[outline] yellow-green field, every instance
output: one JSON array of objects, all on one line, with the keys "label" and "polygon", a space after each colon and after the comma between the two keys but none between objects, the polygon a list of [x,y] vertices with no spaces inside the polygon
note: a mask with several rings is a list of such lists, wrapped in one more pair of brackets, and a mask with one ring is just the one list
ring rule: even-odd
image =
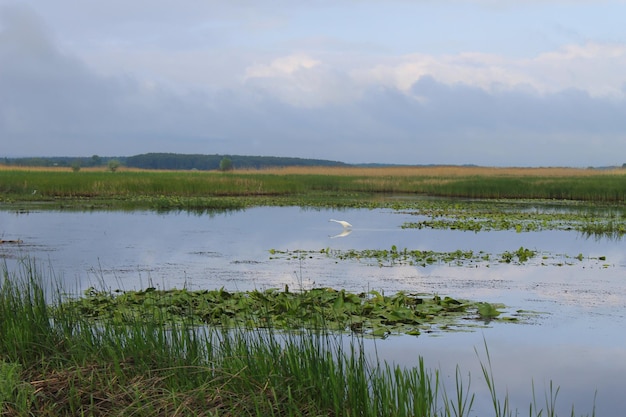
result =
[{"label": "yellow-green field", "polygon": [[332,175],[378,177],[382,176],[403,177],[463,177],[474,176],[537,177],[581,177],[615,175],[626,175],[626,170],[622,169],[605,170],[555,167],[526,168],[520,167],[508,167],[504,168],[498,167],[450,166],[395,166],[393,167],[298,167],[275,168],[258,171],[254,170],[241,172],[257,173],[261,172],[286,175],[290,174],[311,175]]},{"label": "yellow-green field", "polygon": [[343,199],[370,201],[378,196],[403,195],[453,197],[488,199],[549,199],[620,203],[626,201],[626,169],[607,170],[560,168],[504,168],[442,166],[438,167],[401,167],[367,168],[352,167],[332,168],[298,167],[224,172],[210,171],[157,171],[120,168],[117,172],[108,172],[105,168],[84,170],[73,172],[67,168],[22,168],[0,167],[0,190],[4,201],[63,201],[68,204],[77,199],[114,200],[118,203],[139,204],[142,200],[169,199],[195,200],[194,205],[201,208],[205,203],[200,199],[211,199],[208,209],[219,198],[248,198],[246,204],[272,205],[276,204],[319,205],[322,200],[332,205]]}]

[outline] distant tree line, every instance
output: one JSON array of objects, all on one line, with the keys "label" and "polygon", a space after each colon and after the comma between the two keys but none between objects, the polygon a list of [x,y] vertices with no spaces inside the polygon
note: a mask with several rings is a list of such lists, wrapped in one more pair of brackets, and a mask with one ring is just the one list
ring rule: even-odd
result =
[{"label": "distant tree line", "polygon": [[148,153],[127,157],[125,160],[125,166],[147,169],[195,170],[219,170],[242,169],[259,169],[271,167],[298,166],[346,166],[347,164],[341,162],[315,159],[310,159],[287,157],[257,156],[227,155],[178,154],[172,153]]},{"label": "distant tree line", "polygon": [[0,160],[3,164],[11,166],[42,167],[69,167],[73,168],[80,167],[93,167],[106,166],[112,160],[117,160],[123,163],[125,157],[103,157],[96,155],[89,157],[32,157],[10,158],[6,157]]},{"label": "distant tree line", "polygon": [[88,157],[42,157],[4,158],[3,163],[10,166],[47,167],[67,167],[77,171],[82,167],[107,167],[111,161],[124,166],[145,169],[180,170],[215,170],[248,169],[259,169],[273,167],[298,166],[348,166],[341,162],[325,160],[287,157],[259,156],[225,155],[180,154],[172,153],[147,153],[125,157],[106,157],[95,155]]},{"label": "distant tree line", "polygon": [[129,167],[149,169],[173,169],[190,170],[195,169],[203,171],[214,170],[247,169],[257,169],[273,167],[298,166],[342,166],[347,165],[342,162],[330,161],[318,159],[293,158],[274,156],[217,155],[186,154],[166,153],[146,153],[125,158],[124,164]]}]

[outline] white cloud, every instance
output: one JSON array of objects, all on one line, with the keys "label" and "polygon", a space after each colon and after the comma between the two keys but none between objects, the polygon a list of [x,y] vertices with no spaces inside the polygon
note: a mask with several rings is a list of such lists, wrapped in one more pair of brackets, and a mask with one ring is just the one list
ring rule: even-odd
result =
[{"label": "white cloud", "polygon": [[314,59],[305,54],[294,54],[274,59],[270,64],[255,64],[247,68],[246,73],[246,79],[253,78],[257,78],[281,76],[292,76],[296,71],[304,69],[310,69],[320,64],[320,61]]},{"label": "white cloud", "polygon": [[408,92],[414,83],[424,76],[430,76],[443,83],[452,85],[461,84],[475,86],[490,92],[505,90],[531,89],[540,94],[553,93],[569,89],[583,90],[595,97],[605,97],[624,98],[624,86],[626,82],[626,44],[608,44],[588,43],[583,45],[568,45],[555,51],[541,54],[529,59],[513,59],[491,54],[473,53],[439,56],[413,54],[389,60],[383,63],[367,67],[353,69],[350,74],[362,84],[378,84]]},{"label": "white cloud", "polygon": [[[529,94],[547,95],[572,89],[587,92],[591,97],[625,99],[626,71],[626,44],[611,44],[587,43],[580,45],[567,45],[554,51],[539,54],[531,58],[509,58],[493,54],[477,53],[464,53],[438,56],[423,54],[413,54],[398,56],[355,57],[351,61],[345,54],[340,57],[332,53],[305,54],[301,53],[291,54],[246,66],[242,84],[230,83],[231,88],[250,88],[257,89],[286,103],[302,107],[316,107],[332,104],[343,104],[360,100],[365,92],[373,88],[387,88],[396,89],[410,95],[413,85],[424,77],[430,77],[443,84],[472,86],[490,93],[509,91],[524,91]],[[412,96],[423,101],[426,97]]]},{"label": "white cloud", "polygon": [[573,88],[584,90],[596,98],[605,96],[619,98],[625,98],[623,88],[626,83],[626,44],[603,44],[590,42],[582,45],[568,45],[556,51],[541,54],[521,67],[540,85],[542,90],[551,92]]},{"label": "white cloud", "polygon": [[320,60],[305,54],[294,54],[277,58],[266,64],[255,64],[247,67],[244,81],[240,88],[263,92],[262,94],[274,97],[290,105],[308,108],[325,106],[331,104],[344,104],[354,100],[358,93],[353,82],[345,72],[325,64]]}]

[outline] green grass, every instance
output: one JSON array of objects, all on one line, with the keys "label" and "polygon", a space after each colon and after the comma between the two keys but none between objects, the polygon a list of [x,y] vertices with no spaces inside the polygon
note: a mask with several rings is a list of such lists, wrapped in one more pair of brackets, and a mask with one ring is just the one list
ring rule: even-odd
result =
[{"label": "green grass", "polygon": [[626,175],[622,173],[550,172],[539,171],[532,173],[477,171],[467,170],[464,174],[442,171],[436,176],[430,172],[417,170],[399,173],[393,170],[355,170],[331,171],[325,174],[314,170],[300,173],[262,171],[240,172],[122,171],[118,172],[42,170],[2,169],[0,173],[0,189],[4,202],[21,201],[54,203],[56,207],[67,205],[97,208],[107,207],[120,208],[183,209],[236,209],[251,205],[276,205],[347,206],[363,204],[363,200],[376,201],[372,197],[401,194],[490,199],[526,199],[569,200],[618,203],[626,202]]},{"label": "green grass", "polygon": [[[36,415],[49,416],[103,415],[140,416],[424,416],[469,416],[476,398],[457,370],[455,387],[446,389],[437,371],[428,370],[421,359],[416,367],[404,368],[383,363],[366,355],[361,339],[327,331],[281,332],[271,328],[253,330],[236,328],[231,330],[196,326],[183,320],[167,321],[155,314],[120,323],[110,320],[92,321],[64,303],[61,289],[44,290],[44,277],[31,262],[26,261],[18,271],[8,271],[5,264],[0,285],[0,414],[10,416]],[[482,366],[493,399],[495,416],[517,415],[510,410],[507,397],[497,397],[489,360]],[[531,405],[529,416],[554,415],[556,393],[550,392],[545,408]]]}]

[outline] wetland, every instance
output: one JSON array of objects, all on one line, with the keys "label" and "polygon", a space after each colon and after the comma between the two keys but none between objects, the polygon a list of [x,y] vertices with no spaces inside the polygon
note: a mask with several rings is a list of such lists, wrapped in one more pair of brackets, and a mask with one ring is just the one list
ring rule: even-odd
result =
[{"label": "wetland", "polygon": [[[298,203],[302,197],[275,196],[277,203],[243,200],[225,208],[185,208],[185,198],[173,204],[173,197],[158,197],[161,207],[120,208],[97,198],[70,200],[48,194],[33,202],[32,191],[24,198],[6,198],[0,211],[0,254],[8,270],[17,270],[26,262],[36,262],[37,268],[67,294],[85,304],[83,312],[95,310],[89,300],[102,304],[134,299],[135,308],[126,310],[129,316],[141,315],[140,298],[158,304],[164,295],[171,298],[164,305],[172,307],[173,289],[184,290],[187,297],[224,296],[233,301],[242,296],[271,299],[271,306],[298,310],[298,303],[307,302],[320,306],[323,302],[291,299],[284,294],[308,293],[343,311],[365,308],[363,302],[386,296],[385,303],[398,304],[398,294],[415,303],[463,305],[461,318],[450,322],[420,320],[416,325],[399,316],[399,326],[348,317],[341,327],[348,340],[356,334],[369,357],[408,369],[423,366],[438,370],[443,385],[455,387],[459,372],[472,378],[471,390],[477,394],[470,415],[493,415],[490,392],[480,363],[485,364],[485,343],[499,396],[506,396],[514,408],[527,411],[534,387],[543,404],[544,391],[550,393],[552,382],[559,386],[557,415],[569,415],[573,404],[577,415],[619,415],[626,406],[622,393],[626,372],[626,302],[624,234],[624,206],[619,202],[519,199],[511,200],[437,197],[387,193],[364,197],[349,193],[335,199],[326,190],[311,204]],[[346,230],[329,218],[348,220],[353,226]],[[128,308],[122,307],[101,308],[109,312]],[[152,203],[156,197],[139,198]]]}]

